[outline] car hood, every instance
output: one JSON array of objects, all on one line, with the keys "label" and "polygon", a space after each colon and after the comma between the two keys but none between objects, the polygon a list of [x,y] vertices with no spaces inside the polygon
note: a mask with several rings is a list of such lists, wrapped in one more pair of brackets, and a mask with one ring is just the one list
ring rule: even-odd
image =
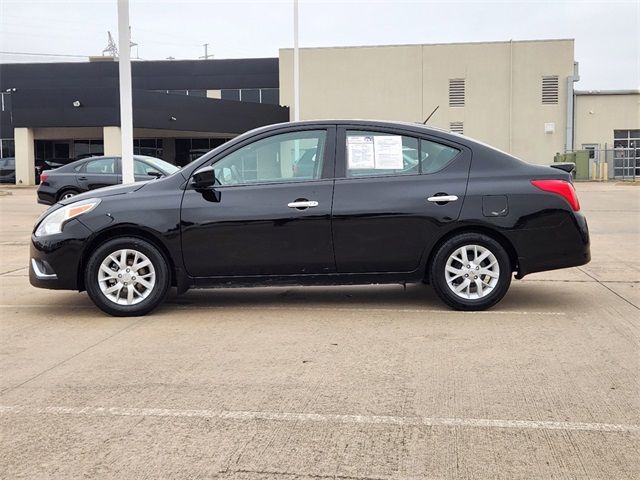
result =
[{"label": "car hood", "polygon": [[91,198],[102,198],[116,195],[120,195],[134,192],[143,188],[149,181],[139,182],[131,184],[110,186],[92,190],[76,196],[74,196],[68,199],[57,202],[62,205],[67,205],[74,202]]}]

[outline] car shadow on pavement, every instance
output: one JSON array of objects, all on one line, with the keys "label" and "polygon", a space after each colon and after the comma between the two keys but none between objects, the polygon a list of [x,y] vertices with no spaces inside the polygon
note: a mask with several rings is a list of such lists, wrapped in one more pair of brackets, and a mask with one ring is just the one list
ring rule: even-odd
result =
[{"label": "car shadow on pavement", "polygon": [[[432,288],[423,284],[409,284],[405,286],[397,284],[390,285],[295,287],[227,288],[192,290],[180,295],[172,293],[161,308],[165,312],[173,309],[204,308],[290,308],[313,309],[349,308],[360,309],[376,308],[405,310],[412,309],[449,311],[450,309],[439,300]],[[533,310],[537,311],[554,310],[571,308],[572,303],[579,302],[581,297],[577,294],[567,294],[549,286],[522,285],[514,287],[499,304],[491,308],[490,311]]]}]

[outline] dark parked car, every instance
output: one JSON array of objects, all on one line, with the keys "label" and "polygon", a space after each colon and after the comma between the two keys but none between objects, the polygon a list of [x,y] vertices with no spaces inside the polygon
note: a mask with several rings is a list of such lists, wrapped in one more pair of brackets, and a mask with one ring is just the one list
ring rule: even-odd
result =
[{"label": "dark parked car", "polygon": [[[0,183],[8,183],[15,184],[16,180],[15,163],[15,157],[6,157],[0,159]],[[35,159],[35,180],[37,185],[40,181],[40,176],[43,171],[54,168],[57,168],[73,160],[64,161],[63,159],[53,159],[45,160]]]},{"label": "dark parked car", "polygon": [[[590,260],[589,235],[569,173],[561,169],[530,164],[468,138],[419,125],[362,121],[326,121],[280,124],[254,130],[225,143],[174,174],[156,181],[107,188],[62,201],[45,212],[35,225],[31,244],[30,282],[42,288],[85,290],[98,307],[113,315],[144,315],[160,304],[172,285],[181,293],[192,287],[298,284],[347,284],[429,282],[446,305],[463,310],[481,310],[495,305],[507,292],[514,271],[518,279],[529,273],[585,264]],[[293,169],[309,151],[315,151],[314,168]]]},{"label": "dark parked car", "polygon": [[[82,159],[52,170],[47,170],[40,173],[40,185],[37,191],[38,203],[51,205],[61,200],[70,198],[87,191],[107,186],[117,185],[122,182],[121,173],[121,162],[119,157],[103,156]],[[180,168],[163,160],[153,157],[135,155],[134,160],[134,175],[136,181],[144,181],[169,175],[176,172]]]},{"label": "dark parked car", "polygon": [[45,159],[35,159],[35,174],[36,184],[40,184],[40,176],[44,171],[58,168],[73,162],[76,159],[62,158],[49,158]]},{"label": "dark parked car", "polygon": [[16,179],[15,164],[15,157],[5,157],[0,159],[0,183],[8,183],[15,184]]}]

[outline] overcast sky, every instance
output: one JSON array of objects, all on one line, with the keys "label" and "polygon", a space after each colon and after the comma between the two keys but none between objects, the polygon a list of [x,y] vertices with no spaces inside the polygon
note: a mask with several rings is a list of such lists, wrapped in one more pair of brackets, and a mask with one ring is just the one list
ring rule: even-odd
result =
[{"label": "overcast sky", "polygon": [[[432,43],[563,38],[575,38],[575,57],[580,63],[581,80],[576,86],[578,90],[640,88],[640,4],[639,0],[617,1],[440,1],[370,0],[362,1],[300,0],[300,47]],[[292,46],[292,1],[227,1],[131,0],[132,40],[140,45],[136,51],[141,59],[194,59],[204,54],[203,43],[209,43],[209,53],[218,58],[277,57],[279,48]],[[100,55],[107,44],[107,31],[111,31],[117,41],[117,13],[116,0],[61,1],[57,0],[0,0],[0,51],[84,56]],[[31,61],[75,61],[83,58],[15,55],[1,53],[0,62]]]}]

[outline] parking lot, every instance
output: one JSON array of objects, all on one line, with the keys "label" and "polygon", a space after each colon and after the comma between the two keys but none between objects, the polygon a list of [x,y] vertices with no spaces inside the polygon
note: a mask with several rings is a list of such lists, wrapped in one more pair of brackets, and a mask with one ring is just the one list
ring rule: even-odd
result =
[{"label": "parking lot", "polygon": [[426,285],[201,290],[175,296],[149,317],[112,319],[94,307],[85,293],[39,290],[29,286],[27,267],[29,238],[33,222],[45,208],[36,204],[34,188],[0,188],[0,316],[0,417],[2,421],[1,478],[67,478],[414,479],[493,478],[516,479],[631,479],[640,477],[640,256],[640,188],[635,185],[585,183],[577,185],[582,207],[588,218],[592,240],[592,262],[583,267],[532,275],[514,283],[503,301],[488,312],[462,313],[446,309]]}]

